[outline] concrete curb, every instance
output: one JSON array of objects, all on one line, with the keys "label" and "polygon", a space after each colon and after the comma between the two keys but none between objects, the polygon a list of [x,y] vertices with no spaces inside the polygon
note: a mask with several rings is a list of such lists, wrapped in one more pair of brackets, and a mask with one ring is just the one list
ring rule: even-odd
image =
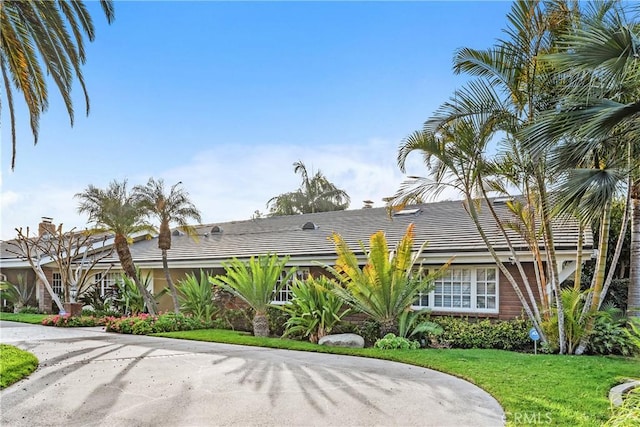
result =
[{"label": "concrete curb", "polygon": [[611,388],[609,394],[609,399],[614,407],[622,406],[623,402],[624,395],[633,389],[640,386],[640,381],[636,380],[629,380],[629,381]]}]

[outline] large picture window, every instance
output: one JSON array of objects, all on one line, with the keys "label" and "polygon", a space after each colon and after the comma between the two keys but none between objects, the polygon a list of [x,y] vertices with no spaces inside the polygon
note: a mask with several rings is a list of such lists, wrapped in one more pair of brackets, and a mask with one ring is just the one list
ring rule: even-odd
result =
[{"label": "large picture window", "polygon": [[[277,304],[283,304],[291,300],[292,296],[291,287],[292,282],[296,279],[301,280],[306,280],[310,274],[308,268],[298,268],[296,271],[294,276],[286,283],[282,286],[278,292],[274,292],[274,298],[272,303]],[[282,272],[279,284],[286,275],[286,272]]]},{"label": "large picture window", "polygon": [[431,292],[419,294],[414,304],[414,308],[430,308],[437,311],[468,312],[498,312],[498,276],[496,267],[451,267],[443,275],[434,281],[435,288]]}]

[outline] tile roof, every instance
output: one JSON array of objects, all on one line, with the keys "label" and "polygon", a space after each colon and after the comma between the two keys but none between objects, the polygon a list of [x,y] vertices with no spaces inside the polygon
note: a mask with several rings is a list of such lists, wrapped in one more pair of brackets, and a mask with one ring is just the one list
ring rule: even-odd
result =
[{"label": "tile roof", "polygon": [[[203,225],[197,227],[198,241],[184,234],[172,236],[172,246],[168,253],[170,261],[228,260],[233,257],[244,258],[269,253],[299,257],[310,257],[336,254],[330,237],[334,231],[339,233],[354,251],[360,252],[359,242],[364,241],[367,247],[370,235],[380,230],[384,231],[390,244],[395,245],[403,235],[409,223],[415,223],[416,244],[428,243],[424,253],[462,253],[487,252],[486,247],[460,201],[445,201],[407,207],[408,214],[390,217],[386,208],[373,208],[265,218]],[[571,219],[554,223],[555,243],[558,249],[575,250],[578,234],[577,222]],[[130,247],[135,262],[152,262],[161,260],[156,238],[137,242]],[[498,250],[508,248],[485,205],[480,214],[480,219],[489,238]],[[526,243],[514,232],[509,232],[510,236],[516,247],[526,250]],[[494,203],[495,208],[505,219],[509,214],[504,204]],[[592,248],[592,239],[589,232],[585,240],[584,248]],[[307,222],[312,222],[318,228],[312,229],[302,229]],[[210,232],[216,226],[220,228],[222,232]]]}]

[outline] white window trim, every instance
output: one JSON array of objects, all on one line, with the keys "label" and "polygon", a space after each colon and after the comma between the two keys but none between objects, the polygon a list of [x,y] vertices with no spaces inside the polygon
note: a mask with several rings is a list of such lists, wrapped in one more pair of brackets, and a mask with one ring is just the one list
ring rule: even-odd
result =
[{"label": "white window trim", "polygon": [[62,281],[62,277],[61,273],[57,272],[53,272],[52,275],[52,280],[51,285],[52,289],[58,296],[62,298],[64,293],[64,287]]},{"label": "white window trim", "polygon": [[[434,305],[435,299],[435,291],[433,290],[428,293],[429,306],[417,305],[412,305],[412,308],[416,310],[427,308],[435,312],[468,313],[498,314],[500,305],[499,297],[500,281],[500,273],[497,266],[485,265],[459,265],[450,267],[452,269],[467,269],[471,270],[471,291],[470,296],[472,305],[470,308],[460,307],[438,307]],[[477,308],[477,273],[478,269],[495,269],[496,275],[495,308]]]},{"label": "white window trim", "polygon": [[[279,293],[286,295],[286,300],[279,300],[275,299],[275,289],[274,292],[274,298],[271,302],[271,304],[276,305],[283,305],[288,303],[291,299],[292,295],[290,290],[284,288],[288,285],[291,285],[295,279],[302,280],[306,280],[310,275],[310,268],[298,268],[295,273],[293,277],[289,281],[289,282],[282,287]],[[279,279],[278,284],[279,284],[281,279]]]}]

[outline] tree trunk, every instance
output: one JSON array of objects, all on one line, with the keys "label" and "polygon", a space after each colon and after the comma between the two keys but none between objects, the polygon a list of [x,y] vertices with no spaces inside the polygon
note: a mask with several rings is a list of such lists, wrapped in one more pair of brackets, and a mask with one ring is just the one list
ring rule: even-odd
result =
[{"label": "tree trunk", "polygon": [[261,312],[256,311],[254,315],[253,322],[253,326],[254,336],[259,337],[269,337],[269,323],[267,313]]},{"label": "tree trunk", "polygon": [[142,284],[138,275],[129,249],[127,240],[125,236],[116,233],[115,240],[115,247],[122,267],[126,275],[133,279],[143,298],[145,304],[148,310],[150,315],[156,315],[157,311],[155,302],[149,291]]},{"label": "tree trunk", "polygon": [[380,322],[380,332],[381,338],[390,333],[391,333],[397,336],[399,332],[397,323],[395,319],[387,319],[385,320]]},{"label": "tree trunk", "polygon": [[631,195],[631,237],[630,250],[631,254],[630,261],[630,275],[628,289],[627,316],[630,318],[640,318],[640,178],[633,180]]},{"label": "tree trunk", "polygon": [[173,302],[175,314],[180,312],[180,308],[177,291],[173,282],[171,278],[168,266],[167,254],[167,250],[162,249],[162,258],[163,268],[168,287],[169,287]]}]

